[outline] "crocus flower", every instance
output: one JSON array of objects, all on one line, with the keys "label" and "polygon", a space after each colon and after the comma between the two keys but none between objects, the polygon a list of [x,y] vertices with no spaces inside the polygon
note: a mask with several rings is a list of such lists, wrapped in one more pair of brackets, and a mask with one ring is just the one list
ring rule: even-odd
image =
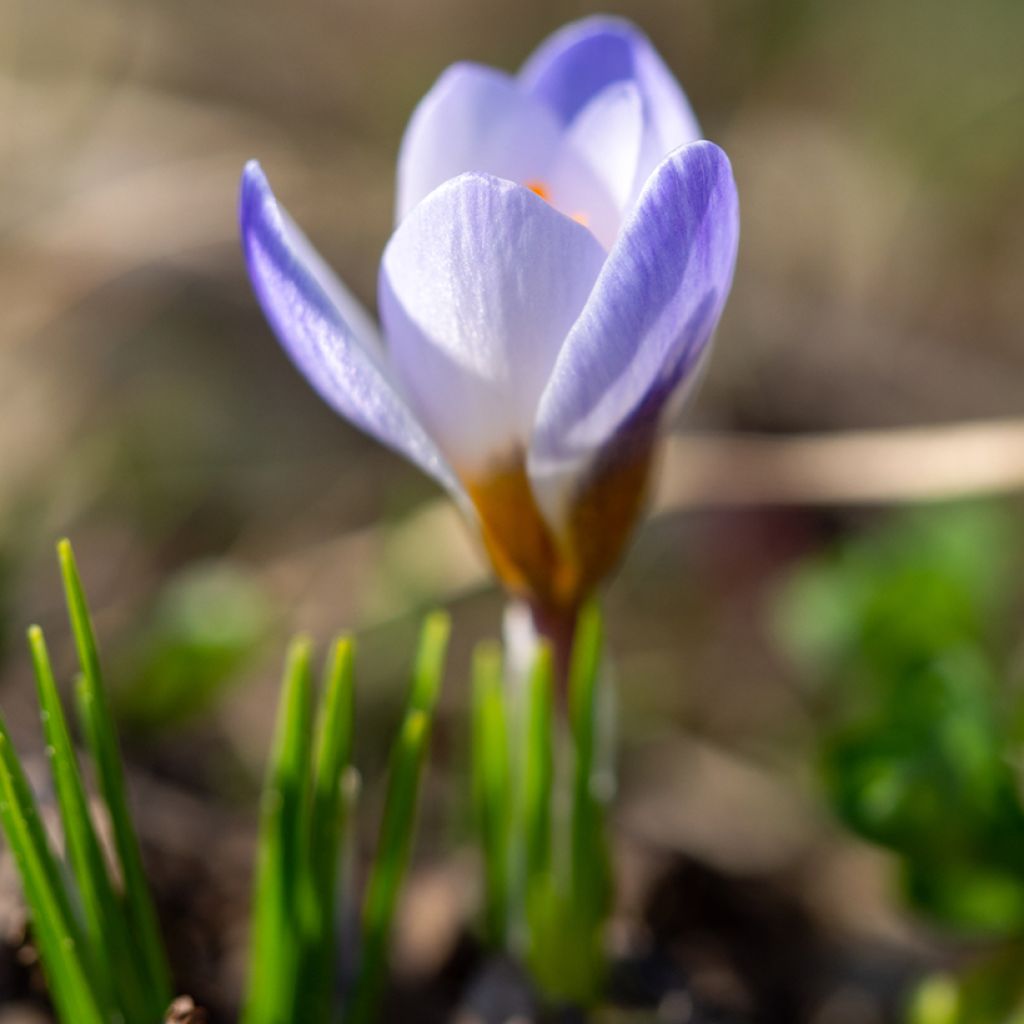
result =
[{"label": "crocus flower", "polygon": [[266,316],[294,362],[326,401],[351,422],[416,463],[449,490],[478,529],[498,575],[509,591],[528,602],[540,618],[568,617],[614,564],[642,506],[658,435],[672,402],[695,377],[730,290],[738,239],[738,203],[729,161],[720,148],[704,140],[682,90],[647,38],[622,19],[596,18],[569,25],[542,44],[516,76],[466,62],[450,67],[419,104],[404,135],[398,165],[397,225],[382,257],[378,301],[384,337],[275,200],[257,163],[246,166],[241,189],[241,229],[249,273]]}]

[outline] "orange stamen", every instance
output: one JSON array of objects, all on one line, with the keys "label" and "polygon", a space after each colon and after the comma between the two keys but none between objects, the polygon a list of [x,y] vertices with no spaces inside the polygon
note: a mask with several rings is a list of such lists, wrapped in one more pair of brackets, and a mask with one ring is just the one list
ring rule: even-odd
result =
[{"label": "orange stamen", "polygon": [[549,187],[544,183],[538,180],[532,180],[525,183],[525,186],[531,191],[547,202],[550,202],[551,196]]},{"label": "orange stamen", "polygon": [[[541,180],[532,179],[524,183],[525,187],[545,201],[551,203],[551,192],[549,186]],[[582,211],[577,211],[571,214],[571,219],[584,227],[589,228],[589,218],[587,214]]]}]

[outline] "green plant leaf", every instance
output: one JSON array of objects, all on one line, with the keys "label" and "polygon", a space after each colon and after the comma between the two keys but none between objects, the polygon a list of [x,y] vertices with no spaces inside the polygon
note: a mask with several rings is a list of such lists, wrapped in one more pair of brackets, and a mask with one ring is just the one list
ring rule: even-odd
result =
[{"label": "green plant leaf", "polygon": [[511,853],[513,814],[508,711],[506,706],[501,649],[494,645],[483,644],[476,650],[473,673],[472,756],[471,774],[474,808],[482,849],[485,883],[485,939],[494,949],[504,949],[508,944],[511,889]]},{"label": "green plant leaf", "polygon": [[76,882],[90,947],[97,952],[98,970],[94,982],[111,1011],[118,1011],[128,1022],[144,1022],[157,1018],[166,1007],[161,994],[146,988],[145,965],[137,957],[138,948],[131,940],[122,906],[110,876],[91,817],[84,787],[42,632],[38,627],[32,627],[28,634],[49,761],[60,812],[66,847]]},{"label": "green plant leaf", "polygon": [[336,908],[341,851],[348,822],[348,810],[342,785],[343,776],[350,765],[354,712],[353,642],[343,637],[334,644],[327,668],[317,717],[309,827],[309,862],[304,875],[303,961],[297,992],[297,1019],[316,1021],[328,1019],[335,987],[336,925]]},{"label": "green plant leaf", "polygon": [[37,806],[20,763],[11,745],[5,722],[0,716],[0,820],[20,874],[48,984],[59,1013],[65,1024],[107,1024],[104,1001],[92,984],[98,973],[82,930],[74,914],[71,900],[64,886],[59,868],[40,820]]},{"label": "green plant leaf", "polygon": [[375,1020],[387,972],[387,953],[398,895],[406,873],[411,852],[417,807],[433,713],[442,680],[449,629],[448,617],[438,613],[428,617],[422,631],[406,713],[400,733],[391,751],[387,792],[376,855],[372,864],[363,907],[359,971],[346,1016],[346,1024],[370,1024]]},{"label": "green plant leaf", "polygon": [[66,538],[57,546],[67,605],[82,673],[77,691],[79,712],[88,747],[96,768],[99,787],[109,815],[115,847],[124,877],[124,897],[131,933],[146,966],[146,985],[162,1008],[171,1000],[170,972],[142,863],[142,859],[129,808],[123,769],[116,732],[103,681],[98,649],[89,611],[70,543]]},{"label": "green plant leaf", "polygon": [[293,641],[288,654],[267,777],[262,800],[254,898],[249,987],[243,1017],[246,1024],[286,1024],[294,1019],[298,974],[304,947],[301,919],[302,877],[308,848],[305,834],[306,808],[310,782],[312,693],[311,644],[305,637]]}]

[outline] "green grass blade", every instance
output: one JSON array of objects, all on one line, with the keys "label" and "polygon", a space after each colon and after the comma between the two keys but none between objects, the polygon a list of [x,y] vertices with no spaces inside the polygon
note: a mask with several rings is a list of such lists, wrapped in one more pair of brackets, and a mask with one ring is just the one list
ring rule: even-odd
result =
[{"label": "green grass blade", "polygon": [[301,979],[298,989],[298,1019],[315,1021],[328,1020],[334,991],[336,946],[336,901],[343,835],[348,822],[347,807],[342,789],[342,777],[350,763],[353,732],[354,707],[353,642],[343,637],[335,643],[327,668],[317,719],[309,829],[309,865],[305,875],[304,912],[304,950]]},{"label": "green grass blade", "polygon": [[41,629],[34,625],[27,633],[36,681],[47,753],[63,827],[67,852],[79,890],[88,938],[98,947],[102,942],[108,910],[116,905],[116,898],[90,817],[87,800]]},{"label": "green grass blade", "polygon": [[414,669],[411,693],[408,706],[409,710],[417,710],[432,714],[441,687],[445,659],[450,632],[450,618],[445,612],[436,611],[427,616],[422,627]]},{"label": "green grass blade", "polygon": [[575,758],[573,774],[570,854],[572,919],[577,935],[580,999],[593,999],[600,984],[603,966],[601,926],[610,908],[611,890],[610,854],[607,845],[603,806],[594,793],[595,759],[597,743],[597,722],[603,651],[603,625],[598,605],[591,603],[584,607],[578,620],[570,669],[570,712]]},{"label": "green grass blade", "polygon": [[243,1020],[248,1024],[289,1024],[294,1018],[298,972],[303,950],[300,911],[307,845],[305,834],[311,751],[311,710],[312,706],[311,645],[305,638],[294,641],[288,655],[266,784],[263,792],[254,899],[249,986]]},{"label": "green grass blade", "polygon": [[388,785],[377,853],[371,868],[363,908],[359,971],[346,1018],[346,1024],[371,1024],[375,1019],[387,973],[389,940],[399,892],[405,877],[411,853],[419,791],[422,779],[433,713],[441,687],[450,628],[449,616],[435,612],[425,620],[414,666],[413,681],[402,729],[391,751]]},{"label": "green grass blade", "polygon": [[584,606],[578,618],[574,640],[569,675],[570,721],[577,750],[577,763],[582,767],[592,768],[596,734],[595,722],[597,694],[603,653],[603,624],[598,606],[592,602]]},{"label": "green grass blade", "polygon": [[124,879],[124,899],[131,934],[146,967],[147,988],[161,1006],[167,1006],[171,997],[170,973],[154,907],[145,877],[139,845],[130,815],[123,769],[115,727],[104,686],[97,645],[88,608],[70,543],[65,538],[57,547],[67,604],[77,652],[83,674],[78,693],[83,729],[96,769],[99,787],[109,815],[114,842]]},{"label": "green grass blade", "polygon": [[88,940],[98,956],[100,971],[94,982],[108,1008],[120,1010],[125,1020],[143,1022],[157,1018],[166,1005],[158,998],[147,992],[125,924],[123,913],[91,817],[85,790],[42,632],[34,625],[27,634],[34,670],[48,756],[63,827],[67,852],[79,893]]},{"label": "green grass blade", "polygon": [[341,801],[340,785],[342,773],[351,760],[354,716],[354,647],[350,638],[342,638],[335,643],[325,677],[325,682],[317,722],[317,735],[313,773],[313,815],[311,851],[315,874],[322,880],[332,877],[337,863],[340,829],[343,823],[340,817]]},{"label": "green grass blade", "polygon": [[475,653],[473,679],[472,764],[471,774],[474,806],[483,857],[485,885],[485,939],[493,948],[504,949],[508,942],[511,887],[510,863],[513,815],[508,720],[500,649],[492,645],[481,645]]},{"label": "green grass blade", "polygon": [[85,942],[83,931],[76,920],[55,859],[40,820],[36,803],[8,735],[5,723],[0,717],[0,821],[18,867],[31,915],[35,940],[38,946],[52,996],[63,1024],[108,1024],[102,1000],[90,981],[96,977],[96,968]]},{"label": "green grass blade", "polygon": [[345,1024],[370,1024],[375,1020],[387,973],[389,940],[399,892],[404,879],[410,857],[419,791],[429,736],[430,719],[425,711],[415,710],[407,715],[391,756],[389,783],[377,854],[372,866],[364,904],[360,968]]},{"label": "green grass blade", "polygon": [[551,648],[545,643],[538,652],[528,681],[522,770],[521,811],[522,819],[521,834],[525,849],[523,858],[525,898],[529,907],[545,886],[552,862],[552,795],[554,784],[553,718],[554,669]]}]

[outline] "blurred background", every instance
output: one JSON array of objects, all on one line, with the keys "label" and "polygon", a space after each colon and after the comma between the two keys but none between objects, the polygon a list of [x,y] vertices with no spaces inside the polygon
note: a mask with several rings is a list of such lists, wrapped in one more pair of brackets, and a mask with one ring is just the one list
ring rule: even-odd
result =
[{"label": "blurred background", "polygon": [[[756,466],[731,461],[728,434],[807,435],[1021,417],[1024,402],[1024,6],[1017,0],[860,0],[653,0],[624,3],[304,0],[289,5],[261,0],[5,0],[0,6],[0,699],[23,749],[39,743],[23,629],[38,620],[70,665],[52,544],[65,533],[74,541],[118,697],[147,846],[186,985],[226,1020],[240,988],[254,806],[287,635],[355,630],[360,647],[360,751],[370,796],[399,708],[419,615],[438,603],[455,614],[455,646],[419,852],[398,951],[399,976],[413,986],[439,974],[474,906],[462,857],[465,673],[472,644],[499,631],[503,603],[457,518],[430,481],[331,414],[293,370],[265,325],[248,285],[236,235],[236,185],[245,160],[258,156],[280,197],[336,270],[372,308],[377,264],[391,227],[395,156],[408,114],[446,64],[465,58],[513,69],[562,22],[601,10],[626,14],[647,31],[688,92],[707,135],[730,152],[741,195],[743,234],[737,278],[704,387],[682,429],[711,437],[702,452],[722,493],[677,487],[641,530],[606,598],[621,703],[622,787],[617,811],[623,900],[614,940],[629,946],[641,931],[673,948],[703,996],[741,1011],[771,1003],[784,1021],[863,1024],[891,1019],[907,978],[1024,932],[1024,910],[997,926],[990,915],[950,915],[907,882],[906,860],[935,842],[935,807],[903,845],[859,804],[872,766],[849,765],[849,720],[882,722],[837,681],[873,675],[875,696],[906,681],[903,648],[986,652],[976,749],[996,751],[990,773],[1007,773],[1013,738],[999,733],[1022,661],[1013,557],[1022,532],[1016,496],[923,514],[820,498],[806,472],[784,498],[757,495]],[[39,1005],[33,973],[18,957],[21,920],[8,866],[0,865],[0,1005],[0,1021]],[[927,637],[880,634],[935,592]],[[922,737],[880,745],[895,757],[917,753],[941,727],[921,710]],[[986,905],[1004,909],[1024,892],[1013,878]],[[871,455],[829,473],[871,479]],[[754,475],[737,507],[729,477]],[[945,476],[972,469],[951,448]],[[644,916],[652,897],[669,917]],[[929,713],[964,707],[944,698]]]}]

